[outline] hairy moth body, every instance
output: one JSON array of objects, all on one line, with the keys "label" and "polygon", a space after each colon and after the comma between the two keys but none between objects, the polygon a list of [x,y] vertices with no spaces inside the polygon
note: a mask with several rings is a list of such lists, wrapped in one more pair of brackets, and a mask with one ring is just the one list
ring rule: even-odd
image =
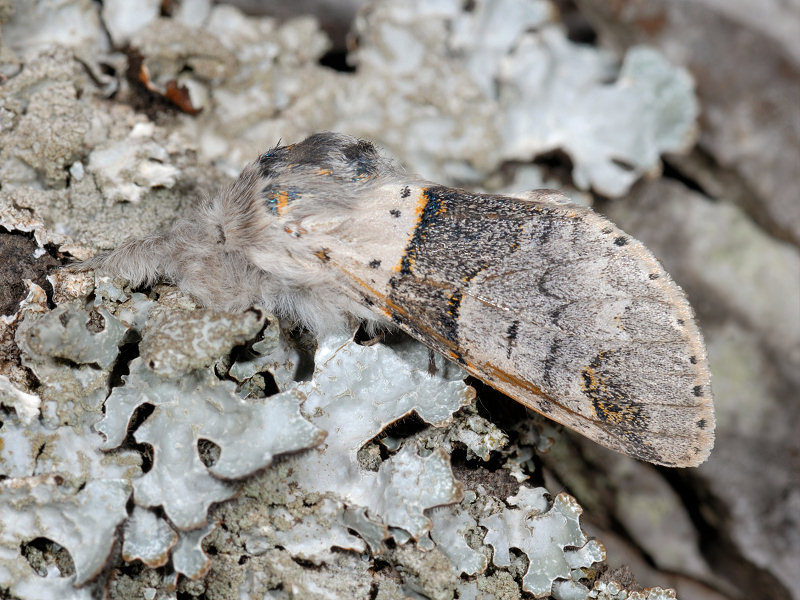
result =
[{"label": "hairy moth body", "polygon": [[656,464],[693,467],[705,460],[713,444],[714,416],[705,348],[688,301],[650,251],[602,217],[551,190],[536,190],[522,198],[474,193],[440,186],[409,176],[380,155],[371,143],[340,134],[316,134],[300,143],[272,149],[250,165],[191,219],[179,221],[169,232],[128,242],[81,265],[119,273],[136,284],[166,277],[207,305],[231,310],[257,303],[318,333],[343,326],[352,318],[397,326],[512,398],[612,449]]}]

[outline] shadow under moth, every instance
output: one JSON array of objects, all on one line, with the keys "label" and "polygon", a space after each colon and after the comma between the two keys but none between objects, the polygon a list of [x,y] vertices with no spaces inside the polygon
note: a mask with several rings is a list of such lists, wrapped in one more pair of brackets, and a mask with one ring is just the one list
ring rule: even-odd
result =
[{"label": "shadow under moth", "polygon": [[77,265],[78,269],[99,269],[121,275],[136,285],[167,279],[212,309],[238,310],[257,304],[318,334],[348,326],[353,320],[396,326],[515,400],[609,448],[649,462],[670,466],[696,466],[706,459],[713,445],[715,423],[705,347],[689,303],[655,257],[640,243],[591,210],[572,203],[555,190],[537,190],[520,197],[483,194],[440,186],[405,173],[368,142],[337,133],[320,133],[295,144],[273,148],[245,168],[238,179],[207,201],[191,218],[179,220],[167,232],[125,242],[121,247]]}]

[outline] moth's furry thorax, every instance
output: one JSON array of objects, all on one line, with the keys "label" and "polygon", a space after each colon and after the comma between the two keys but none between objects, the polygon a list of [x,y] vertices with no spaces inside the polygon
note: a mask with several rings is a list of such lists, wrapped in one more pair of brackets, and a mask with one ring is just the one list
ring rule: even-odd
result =
[{"label": "moth's furry thorax", "polygon": [[240,310],[252,305],[258,305],[317,334],[345,327],[352,318],[376,323],[381,318],[342,292],[340,276],[316,259],[314,254],[325,244],[317,237],[334,233],[337,226],[347,222],[364,194],[390,180],[397,173],[397,166],[381,155],[372,144],[343,134],[320,133],[297,144],[271,149],[245,168],[237,179],[203,204],[191,217],[179,220],[165,232],[127,241],[113,251],[101,254],[77,266],[82,269],[98,269],[124,276],[134,285],[149,284],[162,279],[172,282],[206,306],[226,310]]}]

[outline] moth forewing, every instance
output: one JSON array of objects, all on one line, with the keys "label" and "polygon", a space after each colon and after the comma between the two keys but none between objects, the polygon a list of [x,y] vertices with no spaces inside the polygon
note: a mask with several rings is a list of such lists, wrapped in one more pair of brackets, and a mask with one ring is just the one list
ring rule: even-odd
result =
[{"label": "moth forewing", "polygon": [[703,342],[686,299],[652,254],[641,244],[590,210],[570,203],[561,195],[548,190],[528,194],[525,199],[478,194],[431,185],[398,185],[394,186],[395,197],[371,204],[376,226],[405,197],[416,215],[399,244],[395,230],[376,246],[358,243],[338,254],[335,264],[350,280],[355,294],[418,339],[462,366],[475,376],[522,403],[612,449],[658,464],[691,467],[704,461],[713,445],[714,418]]}]

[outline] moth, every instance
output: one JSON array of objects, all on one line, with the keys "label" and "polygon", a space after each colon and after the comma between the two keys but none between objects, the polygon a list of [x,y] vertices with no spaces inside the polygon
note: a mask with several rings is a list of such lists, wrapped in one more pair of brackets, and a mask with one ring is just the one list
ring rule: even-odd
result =
[{"label": "moth", "polygon": [[404,172],[369,142],[336,133],[319,133],[295,144],[272,148],[243,170],[239,178],[202,205],[191,218],[179,220],[166,232],[132,240],[80,264],[80,269],[99,269],[122,275],[135,285],[168,279],[209,307],[235,311],[257,304],[318,334],[346,326],[353,320],[398,327],[459,365],[474,376],[534,410],[611,449],[657,464],[678,467],[699,465],[713,447],[715,422],[704,342],[685,296],[648,249],[604,218],[553,190],[535,190],[520,197],[483,194],[437,185]]}]

